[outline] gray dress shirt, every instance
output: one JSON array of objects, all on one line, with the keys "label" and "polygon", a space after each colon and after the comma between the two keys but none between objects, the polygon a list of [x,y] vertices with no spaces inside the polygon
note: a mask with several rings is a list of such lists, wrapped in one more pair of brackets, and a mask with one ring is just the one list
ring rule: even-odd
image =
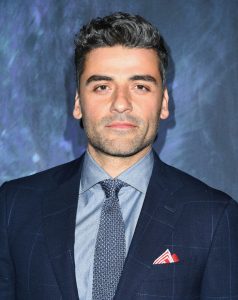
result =
[{"label": "gray dress shirt", "polygon": [[[104,192],[98,182],[111,178],[95,161],[87,151],[83,163],[80,185],[76,220],[74,252],[77,288],[80,300],[92,300],[93,267],[94,252],[99,223],[101,209],[105,198]],[[151,151],[135,164],[119,175],[117,178],[127,183],[129,186],[122,188],[119,193],[119,200],[123,217],[125,223],[126,245],[126,251],[128,251],[135,229],[145,196],[148,185],[151,175],[154,161],[153,152]]]}]

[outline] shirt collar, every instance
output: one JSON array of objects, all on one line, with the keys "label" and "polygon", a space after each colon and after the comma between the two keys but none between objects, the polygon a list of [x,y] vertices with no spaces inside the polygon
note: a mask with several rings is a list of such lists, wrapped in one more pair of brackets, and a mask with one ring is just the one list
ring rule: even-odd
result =
[{"label": "shirt collar", "polygon": [[139,161],[126,170],[120,174],[117,178],[125,182],[139,191],[143,193],[147,193],[146,192],[152,172],[154,161],[154,157],[153,152],[151,149],[146,155],[142,157]]},{"label": "shirt collar", "polygon": [[92,157],[88,151],[86,151],[83,164],[81,179],[80,184],[80,188],[79,193],[82,193],[89,189],[96,184],[101,181],[107,179],[111,178],[110,177],[97,163]]},{"label": "shirt collar", "polygon": [[[148,186],[152,171],[154,162],[154,158],[152,150],[151,150],[136,163],[126,170],[120,174],[117,178],[125,182],[139,191],[145,194]],[[89,189],[100,181],[111,178],[97,163],[92,157],[88,151],[85,154],[80,185],[80,189],[79,193],[82,193]]]}]

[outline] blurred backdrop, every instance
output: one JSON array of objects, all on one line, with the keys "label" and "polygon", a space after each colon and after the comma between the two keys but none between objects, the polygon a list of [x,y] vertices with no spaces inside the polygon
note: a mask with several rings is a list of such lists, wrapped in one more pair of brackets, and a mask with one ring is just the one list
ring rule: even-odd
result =
[{"label": "blurred backdrop", "polygon": [[234,0],[149,0],[123,1],[101,0],[59,0],[55,1],[37,0],[9,1],[0,0],[0,99],[1,103],[0,132],[0,182],[31,174],[68,161],[78,157],[85,149],[86,140],[79,123],[72,118],[72,111],[76,86],[73,60],[74,36],[82,25],[93,17],[105,15],[115,11],[124,11],[141,15],[157,26],[164,37],[170,52],[170,67],[168,73],[168,83],[171,115],[168,120],[161,122],[159,134],[154,146],[163,161],[185,171],[212,186],[226,192],[238,200],[238,71],[237,55],[238,51],[238,1]]}]

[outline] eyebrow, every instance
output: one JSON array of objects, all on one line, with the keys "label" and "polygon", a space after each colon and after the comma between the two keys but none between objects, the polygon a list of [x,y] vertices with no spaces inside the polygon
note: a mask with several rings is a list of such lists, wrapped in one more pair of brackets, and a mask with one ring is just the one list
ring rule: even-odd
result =
[{"label": "eyebrow", "polygon": [[[139,80],[144,81],[151,82],[155,84],[157,84],[157,81],[153,76],[149,75],[145,74],[147,75],[134,75],[128,79],[131,81],[135,81]],[[91,75],[86,81],[86,85],[90,84],[91,82],[102,81],[113,81],[113,78],[108,76],[102,75]]]},{"label": "eyebrow", "polygon": [[157,84],[157,81],[153,76],[149,75],[135,75],[131,77],[130,76],[129,80],[134,81],[140,80],[143,81],[151,82]]},{"label": "eyebrow", "polygon": [[108,76],[102,75],[93,75],[89,77],[86,81],[86,85],[87,85],[92,82],[99,81],[112,81],[113,79],[113,78]]}]

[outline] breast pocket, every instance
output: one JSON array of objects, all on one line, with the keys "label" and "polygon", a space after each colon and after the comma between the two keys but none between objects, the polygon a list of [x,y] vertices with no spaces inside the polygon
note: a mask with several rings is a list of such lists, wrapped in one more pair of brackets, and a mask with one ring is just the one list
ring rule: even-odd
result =
[{"label": "breast pocket", "polygon": [[145,299],[157,296],[161,297],[171,299],[175,286],[176,280],[185,280],[184,275],[186,275],[186,269],[189,267],[181,261],[175,263],[165,264],[153,265],[142,282],[137,293],[138,299]]},{"label": "breast pocket", "polygon": [[181,269],[185,266],[183,262],[179,261],[180,262],[163,264],[158,264],[152,265],[150,270],[147,274],[147,276],[145,280],[155,280],[160,281],[158,280],[163,280],[171,278],[175,275],[176,269]]}]

